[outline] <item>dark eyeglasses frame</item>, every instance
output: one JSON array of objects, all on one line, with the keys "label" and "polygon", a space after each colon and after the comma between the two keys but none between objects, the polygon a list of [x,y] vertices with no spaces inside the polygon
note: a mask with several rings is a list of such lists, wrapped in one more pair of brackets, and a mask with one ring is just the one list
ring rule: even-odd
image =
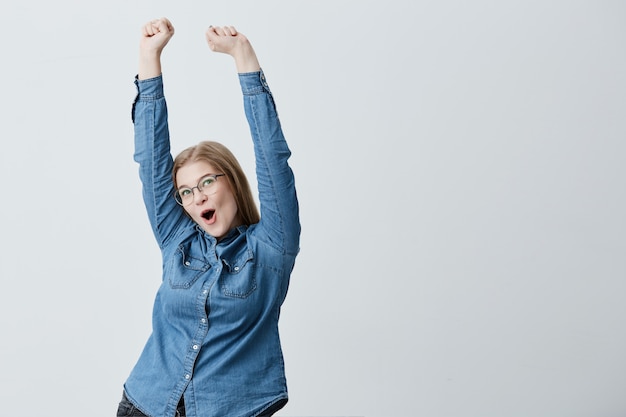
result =
[{"label": "dark eyeglasses frame", "polygon": [[[217,178],[220,177],[225,176],[225,174],[209,174],[211,175],[206,175],[201,178],[199,183],[195,186],[190,188],[185,188],[191,190],[192,196],[194,195],[194,189],[196,189],[200,192],[203,192],[203,188],[201,184],[206,178],[211,177],[217,182]],[[180,195],[180,189],[174,191],[174,196],[175,200],[179,205],[183,206],[187,206],[193,202],[193,196],[189,201],[190,203],[184,204]]]}]

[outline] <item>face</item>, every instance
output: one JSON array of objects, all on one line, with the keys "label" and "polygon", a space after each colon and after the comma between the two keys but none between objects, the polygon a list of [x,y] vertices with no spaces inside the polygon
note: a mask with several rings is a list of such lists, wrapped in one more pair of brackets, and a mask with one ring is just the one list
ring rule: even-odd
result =
[{"label": "face", "polygon": [[177,188],[193,188],[193,201],[183,207],[193,220],[198,224],[209,234],[218,239],[222,238],[232,229],[242,224],[239,216],[236,202],[230,186],[225,176],[218,177],[216,182],[202,191],[195,188],[201,180],[209,174],[224,174],[215,170],[212,165],[205,161],[195,161],[183,165],[176,173]]}]

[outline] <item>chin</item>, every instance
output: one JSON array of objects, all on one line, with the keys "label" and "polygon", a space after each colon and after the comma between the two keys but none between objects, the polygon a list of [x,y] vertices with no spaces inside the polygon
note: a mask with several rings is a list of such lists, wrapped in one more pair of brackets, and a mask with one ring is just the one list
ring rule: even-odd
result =
[{"label": "chin", "polygon": [[210,235],[216,238],[217,239],[219,239],[225,236],[228,232],[229,231],[224,231],[219,228],[211,227],[207,227],[203,225],[202,227],[205,232]]}]

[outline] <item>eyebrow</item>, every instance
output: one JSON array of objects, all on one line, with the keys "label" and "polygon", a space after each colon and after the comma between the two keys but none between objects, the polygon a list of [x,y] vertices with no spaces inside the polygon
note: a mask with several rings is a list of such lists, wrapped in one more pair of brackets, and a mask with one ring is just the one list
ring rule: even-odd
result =
[{"label": "eyebrow", "polygon": [[[198,178],[198,181],[194,187],[196,187],[200,182],[200,181],[206,177],[214,175],[218,175],[217,174],[209,173],[203,175]],[[189,186],[184,184],[182,184],[178,186],[177,190],[179,190],[183,188],[193,188]]]}]

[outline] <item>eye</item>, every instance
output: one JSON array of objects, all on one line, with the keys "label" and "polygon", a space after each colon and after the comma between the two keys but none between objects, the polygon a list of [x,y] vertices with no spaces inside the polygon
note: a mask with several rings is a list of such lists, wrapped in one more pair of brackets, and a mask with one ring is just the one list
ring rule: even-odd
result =
[{"label": "eye", "polygon": [[201,181],[201,185],[203,188],[211,186],[215,181],[216,181],[214,177],[206,177]]},{"label": "eye", "polygon": [[178,194],[179,192],[180,197],[185,198],[183,197],[187,197],[192,194],[192,190],[189,188],[182,188],[184,189],[179,189]]}]

